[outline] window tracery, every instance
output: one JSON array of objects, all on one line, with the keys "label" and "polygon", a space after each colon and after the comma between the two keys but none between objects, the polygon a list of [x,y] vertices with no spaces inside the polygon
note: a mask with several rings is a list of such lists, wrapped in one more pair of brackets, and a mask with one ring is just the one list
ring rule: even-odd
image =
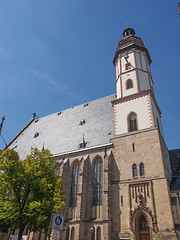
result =
[{"label": "window tracery", "polygon": [[93,206],[103,205],[102,204],[102,160],[99,156],[98,159],[97,157],[94,163],[93,174]]},{"label": "window tracery", "polygon": [[80,163],[81,162],[77,161],[73,164],[72,175],[71,191],[70,204],[70,206],[74,208],[76,206],[77,200],[78,187],[79,179],[79,175]]}]

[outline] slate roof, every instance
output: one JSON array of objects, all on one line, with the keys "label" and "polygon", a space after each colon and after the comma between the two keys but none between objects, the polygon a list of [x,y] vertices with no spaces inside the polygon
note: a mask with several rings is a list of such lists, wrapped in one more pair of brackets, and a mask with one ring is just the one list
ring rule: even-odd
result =
[{"label": "slate roof", "polygon": [[[64,153],[80,149],[79,144],[83,142],[83,133],[87,148],[109,143],[110,139],[113,135],[113,117],[112,106],[111,101],[115,99],[115,95],[109,95],[111,96],[104,97],[91,102],[67,109],[60,112],[49,115],[30,122],[10,143],[8,147],[13,148],[19,153],[21,159],[24,159],[30,152],[31,147],[37,147],[38,149],[42,149],[43,145],[50,150],[52,154]],[[85,120],[84,124],[80,126],[80,120]]]}]

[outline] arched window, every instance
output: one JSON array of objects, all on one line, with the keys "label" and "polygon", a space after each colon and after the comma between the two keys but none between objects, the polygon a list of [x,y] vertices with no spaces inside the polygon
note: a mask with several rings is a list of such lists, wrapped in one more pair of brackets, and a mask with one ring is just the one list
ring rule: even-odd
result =
[{"label": "arched window", "polygon": [[126,82],[126,89],[134,88],[133,87],[133,83],[131,79],[128,79]]},{"label": "arched window", "polygon": [[133,164],[132,169],[132,173],[133,177],[136,177],[137,175],[137,165],[135,164]]},{"label": "arched window", "polygon": [[78,189],[79,175],[79,169],[80,165],[79,161],[76,161],[73,166],[72,173],[72,177],[71,190],[70,203],[70,207],[74,207],[73,208],[76,206],[77,198]]},{"label": "arched window", "polygon": [[99,226],[97,229],[97,240],[101,240],[101,228]]},{"label": "arched window", "polygon": [[71,240],[74,240],[75,238],[75,229],[76,228],[72,227],[71,232]]},{"label": "arched window", "polygon": [[91,229],[91,240],[95,240],[95,231],[94,227],[91,227],[90,231]]},{"label": "arched window", "polygon": [[139,166],[140,172],[140,176],[144,176],[145,175],[144,164],[142,163],[141,162]]},{"label": "arched window", "polygon": [[102,160],[99,156],[98,159],[97,157],[94,163],[93,174],[93,206],[103,205],[102,204]]},{"label": "arched window", "polygon": [[69,240],[69,226],[66,231],[66,240]]},{"label": "arched window", "polygon": [[137,130],[137,118],[135,113],[131,113],[128,118],[129,130],[130,132],[133,131]]}]

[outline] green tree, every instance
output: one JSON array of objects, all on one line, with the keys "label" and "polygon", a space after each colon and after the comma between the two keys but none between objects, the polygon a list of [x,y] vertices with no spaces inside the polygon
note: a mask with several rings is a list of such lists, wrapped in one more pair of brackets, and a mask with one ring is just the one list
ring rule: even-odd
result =
[{"label": "green tree", "polygon": [[6,232],[9,228],[13,232],[17,229],[19,229],[19,234],[18,239],[21,240],[24,229],[36,232],[43,230],[48,234],[48,227],[50,222],[51,214],[54,212],[60,212],[64,204],[64,195],[62,191],[62,180],[56,175],[54,165],[53,157],[48,150],[39,151],[37,148],[31,150],[31,154],[27,156],[25,160],[20,160],[18,153],[11,149],[2,152],[0,158],[0,229]]}]

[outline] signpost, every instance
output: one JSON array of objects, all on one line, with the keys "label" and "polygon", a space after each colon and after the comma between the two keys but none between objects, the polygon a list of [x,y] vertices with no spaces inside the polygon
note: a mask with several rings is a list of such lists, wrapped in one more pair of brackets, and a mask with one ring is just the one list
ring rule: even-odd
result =
[{"label": "signpost", "polygon": [[60,231],[63,227],[64,223],[64,217],[63,217],[56,213],[53,213],[51,217],[51,223],[50,225],[51,229],[54,229],[53,232],[52,238],[55,240],[59,240],[60,238]]},{"label": "signpost", "polygon": [[52,237],[54,240],[59,240],[60,236],[60,231],[55,229],[54,229]]}]

